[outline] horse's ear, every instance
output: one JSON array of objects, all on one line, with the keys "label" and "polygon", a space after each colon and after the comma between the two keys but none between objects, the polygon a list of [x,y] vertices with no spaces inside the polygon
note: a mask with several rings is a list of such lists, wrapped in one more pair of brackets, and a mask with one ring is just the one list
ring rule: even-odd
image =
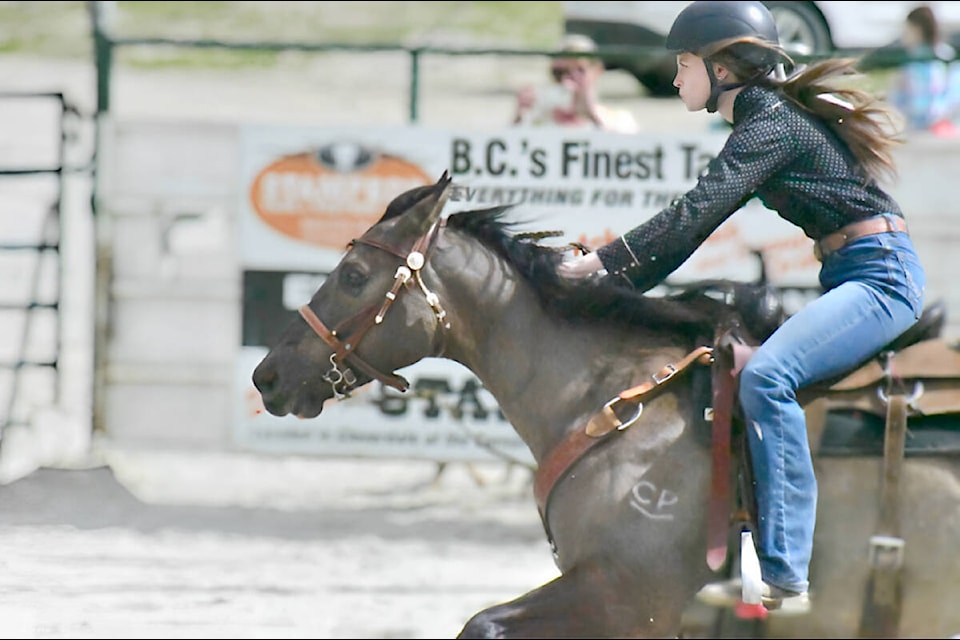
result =
[{"label": "horse's ear", "polygon": [[439,217],[450,195],[452,179],[449,175],[448,171],[444,171],[436,184],[429,188],[429,192],[403,215],[403,226],[411,225],[417,235],[425,234]]}]

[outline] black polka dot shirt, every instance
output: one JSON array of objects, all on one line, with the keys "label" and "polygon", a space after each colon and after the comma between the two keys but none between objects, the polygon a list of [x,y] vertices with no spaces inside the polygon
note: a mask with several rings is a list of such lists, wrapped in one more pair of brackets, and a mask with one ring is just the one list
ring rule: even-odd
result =
[{"label": "black polka dot shirt", "polygon": [[885,213],[901,214],[898,204],[873,181],[864,178],[846,147],[823,123],[771,89],[748,85],[737,97],[734,104],[734,126],[721,152],[712,159],[694,187],[648,221],[598,249],[598,256],[609,274],[626,278],[641,291],[651,288],[677,269],[718,226],[753,197],[758,197],[765,206],[801,228],[808,237],[817,240],[852,222]]}]

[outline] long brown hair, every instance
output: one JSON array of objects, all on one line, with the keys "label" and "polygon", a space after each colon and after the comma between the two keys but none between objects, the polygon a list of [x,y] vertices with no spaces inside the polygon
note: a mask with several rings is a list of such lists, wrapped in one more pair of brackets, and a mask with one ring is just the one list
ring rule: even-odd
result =
[{"label": "long brown hair", "polygon": [[933,47],[939,43],[941,39],[939,24],[936,16],[931,7],[924,5],[920,5],[911,10],[906,17],[906,22],[915,25],[919,30],[924,44]]},{"label": "long brown hair", "polygon": [[823,121],[848,147],[866,177],[879,181],[885,178],[896,177],[897,171],[892,150],[903,143],[897,113],[891,106],[870,92],[856,85],[864,77],[857,69],[858,60],[853,58],[824,59],[808,66],[798,68],[788,76],[780,77],[758,68],[730,45],[760,47],[776,50],[787,67],[794,67],[793,62],[780,47],[761,40],[749,38],[726,44],[716,53],[710,56],[710,60],[726,67],[738,78],[750,84],[757,84],[777,90],[794,103]]}]

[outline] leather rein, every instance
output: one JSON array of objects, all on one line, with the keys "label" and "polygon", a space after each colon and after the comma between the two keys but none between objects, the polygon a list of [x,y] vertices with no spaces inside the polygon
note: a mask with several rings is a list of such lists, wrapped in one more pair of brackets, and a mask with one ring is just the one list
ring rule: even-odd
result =
[{"label": "leather rein", "polygon": [[[403,290],[412,288],[413,281],[419,287],[442,329],[446,330],[451,327],[437,295],[426,286],[422,278],[421,271],[425,265],[428,252],[446,219],[438,218],[424,235],[418,238],[410,250],[406,251],[378,241],[361,237],[351,241],[348,246],[352,248],[357,244],[363,244],[385,251],[404,260],[397,269],[392,287],[386,292],[383,302],[378,306],[369,307],[339,323],[331,329],[319,318],[308,303],[300,307],[298,312],[308,325],[333,351],[329,359],[332,368],[323,374],[323,379],[330,384],[335,397],[341,400],[349,397],[359,381],[350,366],[354,367],[370,377],[404,393],[409,387],[409,381],[394,372],[382,372],[369,363],[356,352],[362,339],[371,328],[382,323],[387,312]],[[356,327],[352,332],[343,337],[349,327]]]}]

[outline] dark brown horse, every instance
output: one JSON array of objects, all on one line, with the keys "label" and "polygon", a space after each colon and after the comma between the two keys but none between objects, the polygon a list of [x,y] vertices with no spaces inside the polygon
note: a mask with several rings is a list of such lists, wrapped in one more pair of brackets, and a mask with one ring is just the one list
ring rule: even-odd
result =
[{"label": "dark brown horse", "polygon": [[[440,215],[451,187],[446,175],[435,185],[417,188],[394,199],[381,219],[358,239],[256,369],[253,379],[270,414],[318,417],[328,399],[349,397],[351,390],[375,380],[402,389],[406,381],[394,372],[427,357],[447,358],[463,364],[482,381],[539,465],[554,459],[557,446],[570,441],[617,393],[644,383],[668,364],[680,362],[712,336],[718,319],[729,312],[728,305],[709,296],[659,297],[639,295],[605,279],[568,283],[555,275],[561,253],[530,234],[515,233],[505,207]],[[507,638],[562,637],[674,637],[680,634],[719,633],[719,627],[705,627],[693,596],[707,581],[727,576],[732,560],[717,573],[707,564],[707,500],[711,487],[711,450],[703,419],[703,376],[693,371],[681,375],[646,402],[636,423],[593,446],[574,466],[561,469],[541,510],[561,576],[516,599],[479,612],[466,623],[459,637]],[[866,544],[877,518],[880,469],[877,457],[820,462],[821,502],[812,576],[813,613],[799,618],[767,618],[765,634],[783,637],[848,637],[857,635],[865,580]],[[912,517],[902,533],[908,542],[907,567],[915,582],[905,592],[899,628],[904,637],[944,637],[960,631],[960,553],[956,542],[960,524],[960,476],[955,458],[904,466],[906,505]],[[932,485],[938,490],[933,512],[925,508]],[[710,610],[711,626],[722,613]]]}]

